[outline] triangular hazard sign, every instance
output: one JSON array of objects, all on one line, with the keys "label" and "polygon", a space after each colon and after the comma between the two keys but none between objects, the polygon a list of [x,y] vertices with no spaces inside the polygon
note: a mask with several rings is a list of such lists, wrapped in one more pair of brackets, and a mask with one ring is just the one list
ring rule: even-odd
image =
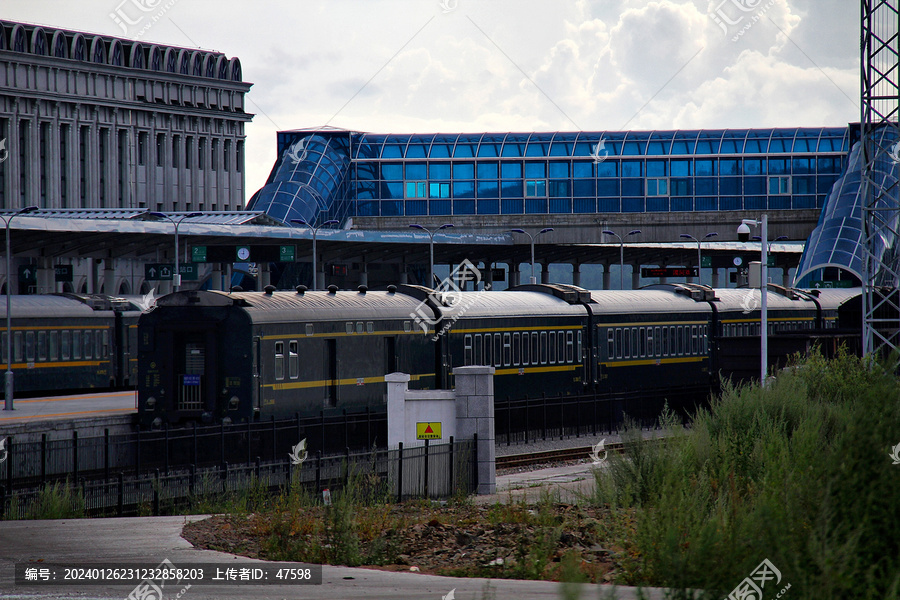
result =
[{"label": "triangular hazard sign", "polygon": [[424,432],[426,434],[433,434],[434,432],[429,422]]}]

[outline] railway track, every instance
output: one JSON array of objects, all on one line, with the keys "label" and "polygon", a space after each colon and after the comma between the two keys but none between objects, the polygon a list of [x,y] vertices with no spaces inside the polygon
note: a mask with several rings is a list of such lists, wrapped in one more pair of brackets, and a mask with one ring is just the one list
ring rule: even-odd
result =
[{"label": "railway track", "polygon": [[[593,450],[592,446],[579,447],[502,456],[496,458],[496,469],[510,468],[547,463],[562,462],[581,459],[589,459]],[[604,450],[611,452],[621,452],[624,444],[617,442],[604,444]]]}]

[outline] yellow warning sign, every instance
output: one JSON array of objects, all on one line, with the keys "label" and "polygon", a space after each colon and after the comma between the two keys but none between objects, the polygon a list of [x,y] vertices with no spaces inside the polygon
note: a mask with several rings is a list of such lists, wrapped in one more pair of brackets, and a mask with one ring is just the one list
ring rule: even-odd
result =
[{"label": "yellow warning sign", "polygon": [[441,431],[442,423],[440,422],[433,422],[429,423],[425,422],[417,422],[416,427],[417,435],[417,439],[421,440],[430,439],[441,439],[442,435]]}]

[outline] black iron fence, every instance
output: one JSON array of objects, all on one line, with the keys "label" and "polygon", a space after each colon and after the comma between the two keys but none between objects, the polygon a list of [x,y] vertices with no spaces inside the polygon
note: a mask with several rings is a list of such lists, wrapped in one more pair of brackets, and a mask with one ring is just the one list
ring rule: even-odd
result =
[{"label": "black iron fence", "polygon": [[10,436],[6,442],[7,457],[0,467],[1,483],[8,490],[59,481],[109,479],[119,472],[140,476],[158,470],[167,475],[174,469],[189,467],[202,468],[230,464],[250,464],[258,461],[279,462],[288,457],[295,445],[305,438],[307,450],[325,455],[341,453],[346,450],[369,449],[376,445],[386,446],[387,438],[386,412],[368,411],[327,415],[233,425],[196,426],[110,435],[109,429],[101,436],[80,436],[77,429],[64,437],[54,439],[48,434],[43,434],[41,440],[21,442]]},{"label": "black iron fence", "polygon": [[256,491],[264,494],[301,489],[324,501],[324,491],[339,491],[350,484],[356,486],[355,493],[366,499],[446,498],[457,494],[468,495],[477,489],[477,469],[475,465],[475,441],[455,441],[452,437],[447,444],[427,444],[410,448],[386,449],[352,452],[348,448],[343,454],[324,456],[318,453],[297,464],[286,455],[281,459],[264,461],[258,458],[253,462],[235,465],[227,463],[205,467],[190,466],[173,468],[166,472],[158,468],[138,474],[119,472],[110,477],[91,480],[82,478],[12,489],[0,485],[0,519],[41,518],[50,504],[64,504],[65,513],[87,516],[109,516],[154,515],[174,513],[192,505],[230,494],[238,496]]},{"label": "black iron fence", "polygon": [[659,417],[665,406],[685,420],[696,408],[707,401],[710,393],[709,388],[671,388],[665,398],[649,397],[640,390],[613,396],[603,396],[593,395],[515,399],[496,397],[494,401],[495,423],[495,437],[499,445],[567,437],[595,436],[599,433],[616,433],[622,428],[627,417],[641,427],[650,428],[657,426]]}]

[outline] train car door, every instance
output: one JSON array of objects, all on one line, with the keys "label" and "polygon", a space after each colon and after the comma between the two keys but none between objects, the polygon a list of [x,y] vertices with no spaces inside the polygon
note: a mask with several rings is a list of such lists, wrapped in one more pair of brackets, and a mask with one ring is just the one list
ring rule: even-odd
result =
[{"label": "train car door", "polygon": [[189,413],[214,410],[216,394],[216,336],[214,327],[201,330],[175,331],[174,336],[176,387],[176,411]]},{"label": "train car door", "polygon": [[338,399],[338,367],[336,347],[336,339],[327,339],[325,342],[325,354],[324,358],[325,370],[325,388],[324,407],[333,407],[337,405]]},{"label": "train car door", "polygon": [[262,404],[263,392],[263,379],[261,375],[262,356],[261,355],[261,338],[254,335],[252,345],[252,375],[254,382],[253,388],[254,390],[254,413],[260,417],[259,410]]}]

